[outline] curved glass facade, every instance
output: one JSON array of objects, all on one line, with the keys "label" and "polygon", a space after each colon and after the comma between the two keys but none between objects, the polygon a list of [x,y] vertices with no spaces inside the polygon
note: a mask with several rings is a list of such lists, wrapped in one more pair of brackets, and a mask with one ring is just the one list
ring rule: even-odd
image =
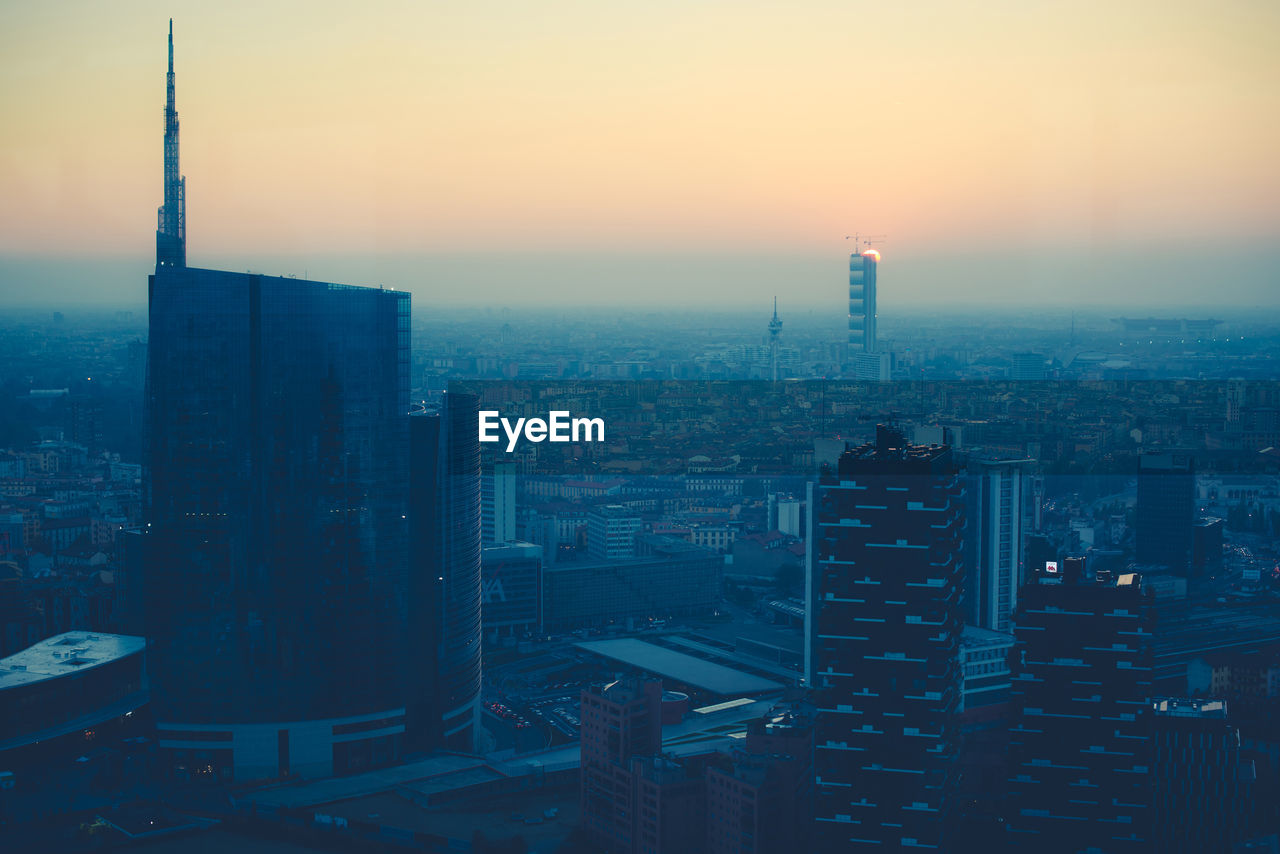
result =
[{"label": "curved glass facade", "polygon": [[151,277],[148,382],[148,524],[146,615],[157,722],[241,724],[340,718],[404,707],[405,680],[402,658],[408,634],[408,418],[409,294],[400,292],[200,269],[162,267]]}]

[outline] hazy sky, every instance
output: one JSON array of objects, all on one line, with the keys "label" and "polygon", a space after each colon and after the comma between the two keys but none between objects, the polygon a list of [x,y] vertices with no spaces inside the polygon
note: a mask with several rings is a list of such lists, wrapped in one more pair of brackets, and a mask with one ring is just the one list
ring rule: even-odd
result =
[{"label": "hazy sky", "polygon": [[916,301],[1113,302],[1159,309],[1165,301],[1276,305],[1280,265],[1280,3],[1258,2],[755,2],[668,2],[160,3],[119,1],[0,4],[0,304],[62,299],[142,302],[160,199],[167,18],[174,16],[183,173],[188,177],[188,263],[407,287],[421,301],[477,302],[696,303],[735,300],[842,306],[847,233],[882,233],[881,311]]}]

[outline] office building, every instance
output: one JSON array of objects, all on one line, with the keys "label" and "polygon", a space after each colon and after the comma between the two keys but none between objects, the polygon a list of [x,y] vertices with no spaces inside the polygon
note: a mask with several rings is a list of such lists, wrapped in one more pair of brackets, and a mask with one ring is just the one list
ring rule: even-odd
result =
[{"label": "office building", "polygon": [[975,456],[970,458],[965,467],[967,505],[965,538],[967,575],[965,584],[966,620],[969,624],[1004,633],[1010,632],[1012,616],[1016,608],[1018,591],[1022,583],[1025,563],[1025,541],[1030,514],[1029,471],[1035,462],[1029,459],[998,459]]},{"label": "office building", "polygon": [[1218,576],[1223,569],[1224,521],[1218,518],[1208,517],[1195,520],[1192,536],[1191,574],[1197,576]]},{"label": "office building", "polygon": [[[160,747],[184,750],[213,738],[231,742],[236,778],[330,773],[394,759],[403,725],[402,671],[397,661],[407,623],[407,294],[297,280],[162,266],[152,278],[149,383],[149,552],[144,580]],[[354,726],[364,738],[347,739]],[[367,720],[386,724],[363,730]]]},{"label": "office building", "polygon": [[849,294],[849,357],[850,373],[854,379],[866,381],[888,381],[891,376],[892,363],[890,353],[880,350],[877,339],[877,277],[880,253],[873,249],[869,249],[850,255]]},{"label": "office building", "polygon": [[965,624],[962,631],[960,653],[962,680],[961,702],[958,711],[964,712],[989,706],[1009,703],[1010,698],[1012,672],[1010,668],[1011,659],[1016,641],[1013,635]]},{"label": "office building", "polygon": [[1098,572],[1093,580],[1085,578],[1078,561],[1061,568],[1053,564],[1037,569],[1025,587],[1015,620],[1015,634],[1022,649],[1022,660],[1011,689],[1020,714],[1010,733],[1011,776],[1006,828],[1014,850],[1073,853],[1092,847],[1109,852],[1148,851],[1151,837],[1150,787],[1151,614],[1139,575]]},{"label": "office building", "polygon": [[1036,381],[1046,379],[1046,362],[1044,354],[1025,352],[1013,354],[1011,358],[1012,363],[1009,374],[1011,380],[1018,381]]},{"label": "office building", "polygon": [[478,398],[470,393],[447,393],[438,407],[418,409],[407,419],[410,425],[411,633],[413,648],[422,652],[407,660],[414,667],[409,709],[410,747],[416,750],[439,748],[468,752],[475,749],[480,710],[482,623],[482,569],[480,531],[480,452],[477,432]]},{"label": "office building", "polygon": [[705,850],[711,854],[782,854],[810,850],[811,827],[813,727],[812,710],[784,709],[778,714],[770,714],[749,723],[744,746],[729,753],[729,763],[708,766],[706,772],[707,837]]},{"label": "office building", "polygon": [[1247,839],[1253,804],[1255,772],[1253,761],[1242,756],[1240,732],[1228,719],[1227,703],[1220,699],[1158,698],[1153,701],[1153,760],[1151,779],[1153,790],[1153,850],[1178,854],[1233,850],[1235,845]]},{"label": "office building", "polygon": [[849,341],[850,353],[877,353],[876,302],[877,276],[880,253],[873,249],[850,255],[849,298]]},{"label": "office building", "polygon": [[[583,830],[593,850],[616,854],[676,854],[723,849],[723,840],[730,838],[708,822],[713,810],[719,823],[732,814],[739,846],[733,851],[768,852],[781,850],[771,844],[797,825],[808,777],[809,738],[784,714],[775,717],[773,730],[761,721],[749,724],[747,756],[730,757],[710,750],[680,757],[662,753],[663,688],[657,679],[628,678],[582,690],[580,701],[582,710],[580,792]],[[758,821],[774,821],[758,835],[769,847],[756,846]],[[724,773],[713,779],[715,768]],[[805,837],[791,837],[792,844]]]},{"label": "office building", "polygon": [[731,551],[737,535],[737,527],[728,525],[694,523],[679,531],[676,535],[694,545],[722,554]]},{"label": "office building", "polygon": [[482,542],[487,545],[513,542],[516,538],[517,484],[517,466],[513,463],[493,463],[482,474],[481,487]]},{"label": "office building", "polygon": [[0,765],[8,771],[23,764],[49,768],[51,756],[72,751],[71,758],[85,749],[86,732],[118,738],[127,717],[148,702],[148,680],[144,660],[145,640],[140,637],[78,631],[57,634],[0,660]]},{"label": "office building", "polygon": [[884,351],[870,353],[854,353],[851,357],[853,379],[861,381],[886,382],[890,380],[892,375],[892,363],[891,354]]},{"label": "office building", "polygon": [[637,850],[635,798],[631,761],[633,757],[659,755],[661,748],[661,700],[663,692],[661,680],[629,679],[602,686],[591,686],[581,692],[581,807],[583,828],[592,843],[608,851],[629,852]]},{"label": "office building", "polygon": [[1157,565],[1166,567],[1175,574],[1188,575],[1192,555],[1195,512],[1195,485],[1193,461],[1188,454],[1144,454],[1139,457],[1135,526],[1136,562],[1142,565]]},{"label": "office building", "polygon": [[607,505],[595,508],[588,513],[587,520],[587,551],[592,558],[603,560],[613,560],[633,558],[636,554],[635,539],[641,528],[641,518],[625,506],[617,505]]},{"label": "office building", "polygon": [[635,820],[632,853],[637,854],[677,854],[701,850],[706,840],[706,785],[704,777],[705,756],[678,760],[665,754],[631,758],[633,810]]},{"label": "office building", "polygon": [[149,278],[145,557],[141,579],[153,707],[164,764],[175,775],[205,768],[224,781],[345,773],[395,761],[401,755],[407,683],[413,678],[404,658],[410,614],[408,547],[408,437],[409,295],[393,291],[185,266],[184,186],[177,174],[177,126],[170,70],[166,127],[165,187],[155,273]]},{"label": "office building", "polygon": [[500,545],[485,546],[482,550],[482,595],[481,608],[483,632],[487,641],[541,634],[542,547],[529,543],[513,542]]},{"label": "office building", "polygon": [[1014,636],[966,624],[962,631],[960,657],[962,680],[961,701],[958,709],[959,733],[956,764],[958,781],[955,797],[960,804],[951,837],[963,840],[976,851],[985,848],[1000,850],[1005,836],[997,818],[1003,814],[1003,802],[1009,775],[1006,759],[1014,711],[1011,694],[1012,664],[1015,648]]},{"label": "office building", "polygon": [[961,684],[958,662],[961,632],[963,488],[949,447],[908,445],[901,431],[881,425],[874,442],[844,451],[834,471],[827,470],[810,489],[807,672],[819,705],[815,729],[815,841],[817,850],[881,850],[925,846],[946,846],[954,776],[952,767]]},{"label": "office building", "polygon": [[766,526],[769,531],[778,531],[784,534],[798,538],[802,536],[803,507],[801,500],[789,495],[774,493],[769,493],[767,500],[767,511],[768,517]]},{"label": "office building", "polygon": [[639,540],[644,554],[629,559],[564,562],[545,565],[543,570],[542,609],[544,628],[548,633],[614,625],[635,627],[653,620],[710,615],[720,600],[724,558],[711,551],[671,537],[644,534]]}]

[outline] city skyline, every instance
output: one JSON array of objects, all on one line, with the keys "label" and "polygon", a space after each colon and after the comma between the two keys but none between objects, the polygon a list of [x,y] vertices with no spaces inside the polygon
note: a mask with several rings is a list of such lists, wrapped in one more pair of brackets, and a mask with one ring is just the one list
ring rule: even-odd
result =
[{"label": "city skyline", "polygon": [[1208,18],[1191,8],[1160,16],[1141,7],[1099,16],[1090,9],[969,14],[945,5],[927,19],[900,12],[812,3],[798,10],[704,8],[638,13],[543,6],[540,14],[382,7],[372,15],[301,16],[278,5],[262,11],[113,7],[111,18],[90,6],[73,22],[32,7],[7,11],[4,110],[17,120],[0,159],[0,304],[31,303],[33,289],[46,301],[128,302],[137,274],[119,269],[145,258],[158,183],[154,136],[164,92],[154,79],[166,17],[173,13],[180,50],[177,71],[196,265],[343,280],[356,268],[391,286],[450,303],[638,305],[704,305],[789,291],[797,305],[838,305],[847,233],[887,233],[885,310],[922,300],[1059,305],[1072,302],[1266,305],[1280,256],[1274,249],[1278,172],[1268,153],[1280,144],[1279,64],[1266,46],[1274,9],[1247,3]]},{"label": "city skyline", "polygon": [[[887,12],[809,0],[802,11],[722,4],[581,8],[555,0],[534,12],[512,3],[456,11],[386,3],[368,18],[339,9],[170,11],[163,122],[150,122],[151,177],[130,171],[130,115],[86,137],[65,131],[134,95],[106,88],[0,140],[0,229],[0,753],[0,849],[76,851],[374,849],[546,854],[776,854],[884,849],[1053,853],[1276,849],[1280,839],[1280,305],[1268,290],[1280,253],[1269,246],[1275,162],[1243,151],[1275,137],[1264,28],[1275,12],[1103,9],[1096,19],[1033,7]],[[149,2],[60,22],[34,10],[0,12],[0,22],[67,36],[0,59],[31,77],[12,102],[36,104],[54,78],[119,82],[145,53],[122,32],[152,28]],[[4,189],[81,149],[100,160],[22,212]],[[842,114],[815,108],[853,78],[890,81]],[[856,206],[858,222],[816,239],[837,205]],[[126,187],[106,215],[91,200],[111,183]],[[132,245],[154,228],[154,268]],[[135,223],[133,192],[157,189]],[[7,157],[49,131],[38,153]],[[1168,71],[1168,88],[1131,89]]]}]

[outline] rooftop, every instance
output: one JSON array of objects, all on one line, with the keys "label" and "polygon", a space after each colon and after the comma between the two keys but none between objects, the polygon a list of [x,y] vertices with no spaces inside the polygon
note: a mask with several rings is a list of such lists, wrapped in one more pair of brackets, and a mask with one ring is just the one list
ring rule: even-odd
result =
[{"label": "rooftop", "polygon": [[625,558],[586,558],[577,560],[559,561],[544,566],[544,573],[565,573],[588,570],[602,570],[624,569],[664,563],[675,560],[701,559],[722,562],[723,557],[713,550],[676,538],[657,535],[641,534],[636,537],[636,541],[641,550],[647,550],[651,553]]},{"label": "rooftop", "polygon": [[55,635],[0,660],[0,689],[29,684],[87,670],[100,665],[142,652],[146,644],[143,637],[76,631]]},{"label": "rooftop", "polygon": [[520,541],[513,541],[504,543],[482,546],[482,556],[486,561],[509,560],[520,560],[541,558],[543,554],[542,546]]},{"label": "rooftop", "polygon": [[419,792],[443,791],[458,783],[470,784],[475,782],[508,775],[500,764],[496,768],[481,757],[453,754],[438,754],[418,761],[344,777],[290,782],[245,793],[244,799],[258,804],[286,808],[293,808],[350,799],[389,790],[410,789]]},{"label": "rooftop", "polygon": [[634,518],[639,519],[640,514],[628,506],[615,504],[595,506],[589,512],[594,515],[609,518]]},{"label": "rooftop", "polygon": [[1013,635],[1000,632],[981,627],[965,624],[962,630],[961,643],[964,648],[977,648],[1011,646],[1017,641]]},{"label": "rooftop", "polygon": [[951,448],[945,445],[916,445],[909,443],[900,429],[883,424],[877,426],[875,441],[856,446],[847,444],[837,463],[838,476],[842,479],[858,475],[942,475],[951,473],[952,465]]},{"label": "rooftop", "polygon": [[1219,699],[1177,698],[1160,698],[1153,701],[1153,710],[1157,716],[1188,718],[1213,719],[1225,719],[1227,715],[1226,701]]},{"label": "rooftop", "polygon": [[622,638],[609,640],[581,642],[574,645],[589,652],[633,667],[723,696],[751,694],[782,690],[781,684],[683,653],[668,649],[635,638]]}]

